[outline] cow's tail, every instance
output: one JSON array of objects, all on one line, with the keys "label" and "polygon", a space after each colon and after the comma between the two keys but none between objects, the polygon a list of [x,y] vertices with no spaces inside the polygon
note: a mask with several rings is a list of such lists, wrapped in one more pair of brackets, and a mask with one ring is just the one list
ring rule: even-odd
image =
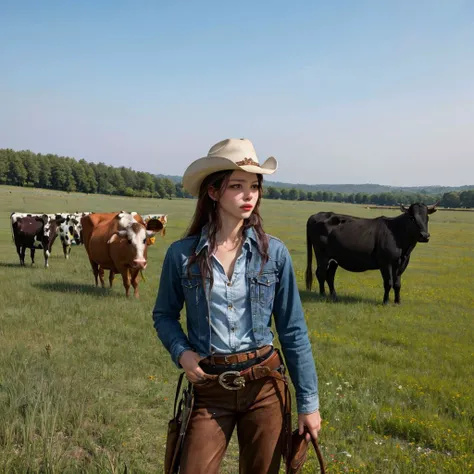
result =
[{"label": "cow's tail", "polygon": [[310,227],[308,222],[306,232],[307,254],[307,264],[305,278],[306,276],[306,290],[311,291],[313,279],[312,263],[313,257],[313,251],[310,232]]},{"label": "cow's tail", "polygon": [[15,239],[13,225],[13,221],[12,217],[15,212],[13,212],[10,216],[10,220],[12,236],[12,241],[15,242]]}]

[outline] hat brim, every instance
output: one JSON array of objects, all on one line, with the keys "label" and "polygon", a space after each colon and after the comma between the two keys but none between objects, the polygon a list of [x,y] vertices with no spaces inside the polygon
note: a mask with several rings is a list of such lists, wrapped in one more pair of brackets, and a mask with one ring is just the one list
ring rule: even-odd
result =
[{"label": "hat brim", "polygon": [[213,156],[211,157],[205,157],[198,159],[189,165],[184,174],[182,182],[184,189],[192,195],[198,197],[201,184],[204,179],[211,174],[218,171],[233,170],[242,170],[250,173],[270,175],[276,171],[278,167],[278,161],[273,157],[267,158],[264,163],[258,166],[254,165],[238,165],[233,161],[224,157]]}]

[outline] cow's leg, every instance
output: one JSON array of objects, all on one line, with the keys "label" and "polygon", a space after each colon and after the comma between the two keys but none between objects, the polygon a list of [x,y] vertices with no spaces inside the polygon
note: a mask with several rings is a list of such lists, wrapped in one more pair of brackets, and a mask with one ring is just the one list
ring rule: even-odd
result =
[{"label": "cow's leg", "polygon": [[127,298],[129,295],[130,283],[130,273],[128,269],[124,269],[126,270],[122,270],[122,273],[123,285],[125,289],[126,294]]},{"label": "cow's leg", "polygon": [[111,269],[109,275],[109,280],[110,288],[112,288],[113,283],[115,275],[115,274]]},{"label": "cow's leg", "polygon": [[33,265],[35,264],[34,260],[35,254],[35,248],[33,247],[30,248],[31,264]]},{"label": "cow's leg", "polygon": [[21,266],[25,266],[25,261],[26,247],[25,245],[21,245],[20,254],[20,264]]},{"label": "cow's leg", "polygon": [[45,269],[49,267],[49,260],[50,252],[47,247],[45,247],[44,252]]},{"label": "cow's leg", "polygon": [[101,285],[102,288],[105,288],[105,283],[104,276],[105,272],[103,268],[99,265],[98,271],[98,275]]},{"label": "cow's leg", "polygon": [[97,288],[98,286],[99,266],[98,264],[91,260],[90,261],[95,280],[95,284]]},{"label": "cow's leg", "polygon": [[389,301],[389,294],[393,284],[392,266],[390,265],[384,265],[382,266],[381,267],[381,273],[383,278],[384,284],[384,293],[383,304],[387,304]]},{"label": "cow's leg", "polygon": [[315,274],[319,284],[320,294],[324,296],[325,294],[325,287],[326,275],[328,263],[327,259],[319,257],[318,254],[316,258],[317,262],[317,266]]},{"label": "cow's leg", "polygon": [[329,263],[328,268],[326,274],[326,280],[328,284],[331,296],[334,301],[337,301],[337,296],[334,285],[335,274],[338,267],[338,263],[336,261],[332,260]]},{"label": "cow's leg", "polygon": [[71,252],[72,247],[70,246],[68,246],[67,251],[67,255],[66,257],[68,260]]},{"label": "cow's leg", "polygon": [[139,298],[138,286],[138,280],[139,270],[135,270],[131,271],[131,283],[134,289],[134,296],[137,298]]},{"label": "cow's leg", "polygon": [[20,266],[24,266],[23,265],[21,254],[21,244],[19,242],[15,242],[16,247],[17,251],[20,261]]},{"label": "cow's leg", "polygon": [[401,273],[400,269],[395,266],[392,269],[393,279],[394,299],[394,303],[396,304],[400,304],[401,277]]}]

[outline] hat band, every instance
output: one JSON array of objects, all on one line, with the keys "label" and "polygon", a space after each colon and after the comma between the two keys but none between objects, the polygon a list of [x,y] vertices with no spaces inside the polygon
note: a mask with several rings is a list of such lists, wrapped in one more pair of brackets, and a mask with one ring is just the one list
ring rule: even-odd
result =
[{"label": "hat band", "polygon": [[248,165],[258,166],[256,167],[261,167],[261,165],[257,162],[255,162],[252,158],[248,158],[243,158],[245,159],[235,163],[239,166]]}]

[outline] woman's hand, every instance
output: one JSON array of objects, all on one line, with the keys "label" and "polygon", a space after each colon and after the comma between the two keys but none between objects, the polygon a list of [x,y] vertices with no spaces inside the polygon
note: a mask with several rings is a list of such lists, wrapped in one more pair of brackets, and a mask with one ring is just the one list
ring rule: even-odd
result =
[{"label": "woman's hand", "polygon": [[199,356],[196,352],[189,350],[183,352],[179,358],[179,362],[182,366],[185,372],[187,379],[192,383],[198,384],[203,382],[207,379],[207,375],[201,368],[198,364],[203,358]]},{"label": "woman's hand", "polygon": [[299,434],[303,434],[306,426],[308,432],[310,433],[306,433],[306,440],[310,442],[310,434],[316,440],[318,436],[318,432],[321,428],[321,418],[319,410],[315,412],[310,414],[298,414],[298,422]]}]

